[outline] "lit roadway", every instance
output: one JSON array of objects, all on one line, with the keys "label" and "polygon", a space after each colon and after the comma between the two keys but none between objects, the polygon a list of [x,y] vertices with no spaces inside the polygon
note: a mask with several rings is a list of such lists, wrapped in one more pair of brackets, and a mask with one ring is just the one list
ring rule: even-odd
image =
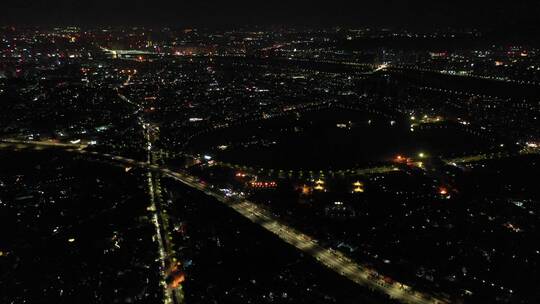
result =
[{"label": "lit roadway", "polygon": [[[167,285],[168,270],[176,261],[176,256],[169,233],[170,233],[168,226],[169,222],[168,217],[165,211],[162,207],[162,201],[160,185],[160,178],[156,171],[147,171],[147,177],[148,187],[150,198],[150,204],[149,209],[152,213],[152,223],[155,229],[159,252],[159,257],[161,268],[162,279],[160,283],[162,285],[164,293],[164,304],[184,304],[184,294],[181,286],[173,289]],[[143,131],[147,150],[147,158],[146,167],[155,167],[156,160],[153,156],[153,137],[150,133],[155,130],[153,125],[144,121],[144,116],[138,116],[138,121]],[[127,97],[119,92],[119,88],[116,88],[117,95],[123,101],[137,108],[137,111],[133,114],[143,114],[144,107],[140,104],[132,101]],[[133,75],[129,75],[123,86],[129,85]],[[110,155],[103,155],[110,159]],[[111,157],[117,162],[116,157]]]},{"label": "lit roadway", "polygon": [[445,300],[436,298],[430,295],[420,293],[398,282],[387,283],[373,270],[362,266],[351,260],[340,252],[320,246],[316,240],[297,230],[277,220],[267,211],[259,207],[254,203],[240,198],[232,197],[228,197],[212,189],[213,187],[201,183],[198,179],[183,173],[176,172],[166,169],[159,169],[163,174],[172,178],[188,186],[202,191],[230,207],[248,219],[276,235],[283,240],[293,246],[312,256],[320,263],[356,283],[370,288],[376,290],[404,303],[449,303]]},{"label": "lit roadway", "polygon": [[[320,263],[339,274],[358,284],[383,293],[394,299],[404,303],[432,304],[443,303],[450,303],[445,299],[439,299],[429,294],[416,291],[410,287],[395,281],[387,282],[375,270],[362,266],[348,258],[341,252],[320,246],[316,240],[274,218],[272,214],[253,203],[239,197],[228,197],[213,187],[202,182],[197,178],[182,172],[176,172],[159,165],[104,153],[89,151],[74,147],[66,147],[59,144],[57,147],[69,152],[96,157],[97,158],[115,162],[125,167],[135,167],[160,173],[193,188],[200,190],[233,209],[238,213],[276,235],[284,241],[312,256]],[[39,142],[22,142],[16,143],[12,141],[0,147],[26,148],[35,148],[42,144]],[[48,143],[46,147],[55,147]]]},{"label": "lit roadway", "polygon": [[0,139],[0,148],[7,148],[7,147],[23,149],[31,147],[36,150],[41,150],[49,148],[72,149],[82,150],[87,148],[89,145],[81,143],[73,144],[63,143],[56,141],[52,140],[48,141],[32,141],[28,140],[28,141],[16,139],[12,139],[6,138],[8,139]]}]

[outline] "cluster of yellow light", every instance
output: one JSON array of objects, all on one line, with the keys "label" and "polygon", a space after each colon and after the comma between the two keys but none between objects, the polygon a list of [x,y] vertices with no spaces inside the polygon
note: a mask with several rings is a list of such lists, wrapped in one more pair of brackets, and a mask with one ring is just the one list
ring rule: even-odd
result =
[{"label": "cluster of yellow light", "polygon": [[357,181],[352,185],[354,186],[353,191],[355,193],[363,193],[365,191],[364,188],[364,184],[362,182],[358,181]]},{"label": "cluster of yellow light", "polygon": [[314,189],[319,191],[323,191],[325,190],[324,186],[320,185],[316,185],[314,188]]},{"label": "cluster of yellow light", "polygon": [[316,186],[315,185],[314,189],[320,191],[324,191],[325,189],[324,184],[326,183],[322,180],[320,179],[315,182]]},{"label": "cluster of yellow light", "polygon": [[357,187],[356,189],[355,187],[353,191],[356,193],[363,193],[364,191],[364,189],[363,188]]}]

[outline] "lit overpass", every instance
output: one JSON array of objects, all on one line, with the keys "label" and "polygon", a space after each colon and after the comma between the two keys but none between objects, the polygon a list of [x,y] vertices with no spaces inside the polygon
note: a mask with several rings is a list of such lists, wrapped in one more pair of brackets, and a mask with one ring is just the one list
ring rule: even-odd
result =
[{"label": "lit overpass", "polygon": [[526,147],[522,149],[517,153],[511,153],[503,151],[500,152],[488,153],[466,156],[450,159],[442,160],[449,164],[465,164],[479,162],[489,160],[493,160],[507,158],[518,155],[529,155],[536,154],[536,155],[540,154],[540,148]]},{"label": "lit overpass", "polygon": [[[403,303],[420,304],[434,304],[451,303],[446,299],[438,298],[432,295],[416,291],[411,287],[395,281],[390,282],[374,270],[353,261],[340,252],[332,249],[325,248],[318,244],[318,241],[274,218],[272,214],[254,203],[237,196],[228,196],[213,187],[186,173],[173,171],[165,167],[143,161],[139,161],[119,156],[80,149],[80,147],[69,147],[55,146],[66,151],[114,162],[124,167],[135,167],[159,173],[164,176],[169,177],[190,187],[201,191],[233,209],[241,215],[279,237],[284,241],[316,259],[320,263],[339,274],[358,284],[387,295],[391,298]],[[35,148],[42,144],[38,142],[25,142],[12,147],[19,147]],[[46,147],[56,147],[48,145]]]},{"label": "lit overpass", "polygon": [[461,72],[448,70],[432,69],[412,65],[402,64],[393,64],[385,63],[381,64],[363,63],[351,61],[324,60],[300,59],[288,59],[291,61],[297,61],[333,64],[345,66],[372,69],[372,72],[367,72],[364,74],[372,74],[381,71],[389,71],[405,73],[408,72],[427,72],[444,75],[456,77],[472,78],[477,79],[496,81],[512,83],[522,85],[531,85],[540,86],[540,82],[531,80],[526,80],[514,79],[502,76],[495,76],[476,74],[469,72]]},{"label": "lit overpass", "polygon": [[426,72],[449,76],[456,77],[470,78],[477,79],[494,81],[511,83],[521,85],[532,85],[539,86],[540,82],[531,80],[512,79],[505,76],[495,76],[476,74],[471,72],[465,71],[439,70],[441,69],[431,69],[424,67],[417,66],[404,64],[396,64],[387,66],[388,70],[396,72],[404,72],[404,73],[412,71],[415,72]]},{"label": "lit overpass", "polygon": [[24,149],[29,147],[33,147],[33,149],[37,150],[41,150],[49,148],[70,149],[83,150],[87,148],[88,144],[83,142],[71,143],[64,143],[52,140],[42,141],[29,141],[14,139],[0,139],[0,148],[7,148]]},{"label": "lit overpass", "polygon": [[132,56],[145,55],[149,55],[156,54],[156,53],[148,51],[138,50],[130,50],[110,49],[102,47],[100,48],[105,52],[110,54],[114,56],[121,56],[128,55]]}]

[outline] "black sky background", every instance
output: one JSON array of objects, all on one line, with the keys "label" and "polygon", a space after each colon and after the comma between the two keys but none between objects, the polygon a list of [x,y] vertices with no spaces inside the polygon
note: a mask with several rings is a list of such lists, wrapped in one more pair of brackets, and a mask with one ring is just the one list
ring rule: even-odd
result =
[{"label": "black sky background", "polygon": [[322,1],[293,0],[261,1],[231,0],[227,1],[139,0],[2,0],[0,7],[0,24],[7,25],[154,25],[183,26],[230,27],[246,25],[291,25],[326,26],[333,25],[384,26],[414,28],[468,27],[491,28],[511,28],[515,31],[536,29],[540,28],[540,0],[489,1],[483,0],[428,1],[424,0],[410,0],[346,1],[342,0]]}]

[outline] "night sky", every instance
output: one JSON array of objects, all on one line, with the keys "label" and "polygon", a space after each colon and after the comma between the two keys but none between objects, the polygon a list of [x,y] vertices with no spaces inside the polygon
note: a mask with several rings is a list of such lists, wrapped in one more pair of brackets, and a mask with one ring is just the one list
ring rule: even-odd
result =
[{"label": "night sky", "polygon": [[304,0],[290,1],[252,1],[238,0],[218,1],[128,0],[19,0],[17,1],[3,1],[0,13],[0,24],[87,25],[154,25],[187,26],[191,25],[213,27],[261,24],[260,25],[376,25],[404,27],[470,27],[468,26],[498,28],[511,27],[518,29],[524,26],[530,28],[539,27],[540,0],[521,0],[509,1],[463,0],[445,1],[408,0],[346,1],[342,0],[324,1],[308,1]]}]

